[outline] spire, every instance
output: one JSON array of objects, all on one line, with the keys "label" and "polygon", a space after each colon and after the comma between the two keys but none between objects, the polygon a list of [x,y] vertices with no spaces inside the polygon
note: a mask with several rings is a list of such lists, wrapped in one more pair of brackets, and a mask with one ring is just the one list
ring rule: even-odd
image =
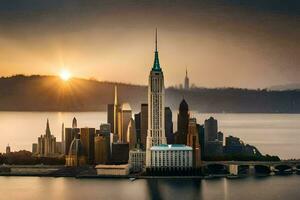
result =
[{"label": "spire", "polygon": [[186,68],[186,77],[188,77],[187,66]]},{"label": "spire", "polygon": [[114,90],[115,91],[114,94],[114,104],[115,106],[118,105],[118,96],[117,85],[115,85]]},{"label": "spire", "polygon": [[51,135],[49,124],[49,120],[47,118],[46,131],[46,135]]},{"label": "spire", "polygon": [[156,27],[155,38],[155,52],[158,52],[157,47],[157,29]]},{"label": "spire", "polygon": [[74,116],[72,124],[72,128],[77,128],[77,120]]},{"label": "spire", "polygon": [[160,65],[159,62],[158,52],[157,43],[157,30],[156,28],[155,37],[155,54],[154,63],[152,69],[154,71],[161,71]]}]

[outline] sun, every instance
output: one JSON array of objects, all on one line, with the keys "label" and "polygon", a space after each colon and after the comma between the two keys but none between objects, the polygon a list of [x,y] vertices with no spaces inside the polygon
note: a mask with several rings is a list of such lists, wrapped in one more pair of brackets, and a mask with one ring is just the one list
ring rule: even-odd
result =
[{"label": "sun", "polygon": [[67,81],[71,78],[71,73],[67,70],[63,69],[63,71],[62,69],[59,75],[62,80]]}]

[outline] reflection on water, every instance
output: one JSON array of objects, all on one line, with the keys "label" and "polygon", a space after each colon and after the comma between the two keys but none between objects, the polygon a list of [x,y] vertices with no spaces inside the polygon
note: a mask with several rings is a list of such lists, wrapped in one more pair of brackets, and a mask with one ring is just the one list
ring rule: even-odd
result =
[{"label": "reflection on water", "polygon": [[137,180],[132,182],[126,179],[84,179],[66,178],[12,177],[0,177],[0,199],[27,200],[38,200],[42,199],[47,200],[53,199],[76,200],[87,199],[91,200],[96,199],[153,199],[160,200],[164,199],[187,200],[192,199],[215,200],[251,200],[255,199],[274,200],[285,199],[294,200],[298,200],[300,196],[299,183],[300,185],[300,175],[292,175],[284,177],[278,176],[259,178],[251,177],[240,179],[229,180],[223,178],[207,180],[200,180],[196,181],[190,180],[158,180],[154,179],[148,180]]},{"label": "reflection on water", "polygon": [[[261,152],[265,154],[278,155],[282,158],[286,159],[291,158],[300,158],[300,114],[204,114],[192,112],[192,116],[197,118],[198,123],[202,123],[211,116],[215,117],[218,121],[220,130],[224,132],[224,136],[233,135],[239,137],[247,143],[257,146]],[[49,118],[51,131],[57,138],[57,140],[61,140],[61,123],[64,122],[66,127],[71,126],[72,119],[74,116],[77,118],[79,127],[99,127],[100,124],[106,122],[106,112],[87,112],[73,113],[69,112],[65,113],[59,112],[0,112],[0,152],[5,151],[5,146],[9,143],[13,149],[24,149],[31,150],[31,144],[36,141],[39,135],[44,134],[46,119]],[[177,113],[174,110],[173,114],[174,126],[176,126]]]}]

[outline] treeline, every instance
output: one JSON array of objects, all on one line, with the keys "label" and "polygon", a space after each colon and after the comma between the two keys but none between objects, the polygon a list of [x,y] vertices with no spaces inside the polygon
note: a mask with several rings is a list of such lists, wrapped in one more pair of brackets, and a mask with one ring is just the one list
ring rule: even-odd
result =
[{"label": "treeline", "polygon": [[22,151],[7,153],[9,154],[0,154],[0,164],[15,165],[35,165],[39,164],[50,165],[64,165],[65,163],[65,158],[63,157],[58,158],[42,157],[34,157],[31,152],[23,150]]},{"label": "treeline", "polygon": [[[140,109],[140,103],[147,103],[147,87],[145,86],[120,83],[106,82],[74,78],[66,82],[55,76],[30,76],[19,75],[11,77],[4,77],[0,78],[0,110],[5,111],[105,111],[108,104],[113,102],[114,94],[114,86],[118,84],[119,102],[129,102],[133,109],[137,111]],[[184,96],[187,101],[191,110],[196,110],[200,112],[216,113],[300,113],[300,91],[295,90],[283,91],[254,90],[234,88],[218,88],[214,89],[202,88],[193,88],[187,91],[175,88],[167,88],[166,93],[166,106],[170,106],[172,110],[177,110],[180,102]]]}]

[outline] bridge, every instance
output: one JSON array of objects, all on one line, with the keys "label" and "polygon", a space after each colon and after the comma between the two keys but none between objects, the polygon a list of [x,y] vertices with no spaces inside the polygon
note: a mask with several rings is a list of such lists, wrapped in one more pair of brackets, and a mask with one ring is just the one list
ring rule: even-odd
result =
[{"label": "bridge", "polygon": [[204,170],[205,171],[209,173],[227,173],[235,175],[242,174],[269,174],[273,172],[276,173],[288,173],[299,172],[300,174],[300,160],[284,160],[280,161],[203,161],[202,166]]}]

